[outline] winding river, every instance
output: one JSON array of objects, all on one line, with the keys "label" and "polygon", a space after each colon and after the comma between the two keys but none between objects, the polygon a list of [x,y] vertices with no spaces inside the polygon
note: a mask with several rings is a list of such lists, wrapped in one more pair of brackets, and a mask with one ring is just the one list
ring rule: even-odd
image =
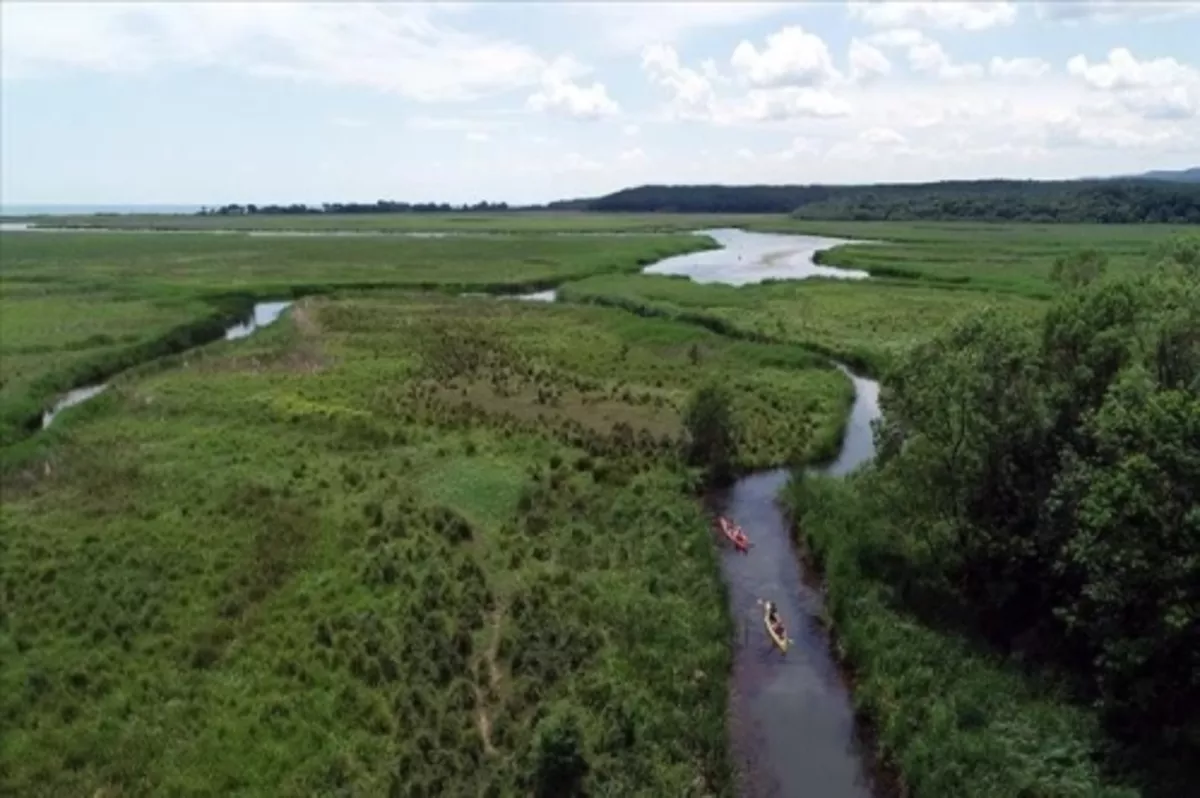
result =
[{"label": "winding river", "polygon": [[[731,746],[738,775],[738,795],[759,797],[868,798],[883,792],[874,782],[871,753],[859,736],[850,693],[831,651],[829,641],[819,622],[824,602],[811,574],[805,573],[794,544],[791,525],[777,498],[791,476],[787,469],[773,469],[745,476],[728,489],[707,497],[710,508],[731,518],[746,531],[752,545],[748,554],[738,554],[730,547],[722,548],[721,565],[736,631],[729,706]],[[816,252],[848,241],[807,236],[763,234],[734,230],[700,231],[718,241],[723,249],[671,257],[644,269],[645,273],[683,275],[697,281],[744,285],[769,279],[867,279],[867,273],[820,266],[812,262]],[[873,421],[880,416],[878,383],[835,364],[853,382],[855,397],[838,457],[820,472],[841,477],[874,458]],[[785,656],[773,647],[763,625],[759,599],[775,601],[793,642]],[[552,299],[543,293],[525,299]]]},{"label": "winding river", "polygon": [[[849,689],[840,673],[820,624],[823,597],[801,565],[787,518],[777,500],[790,475],[784,468],[750,474],[707,500],[712,509],[726,514],[746,530],[753,546],[745,556],[723,548],[721,566],[737,631],[730,693],[731,745],[737,767],[740,795],[827,798],[869,798],[879,792],[872,780],[870,753],[858,736]],[[817,237],[752,233],[739,230],[706,230],[723,248],[667,258],[646,268],[644,273],[682,275],[698,281],[744,285],[769,279],[841,278],[864,279],[867,273],[817,266],[812,259],[817,250],[851,242]],[[821,471],[838,477],[846,474],[874,457],[872,421],[880,416],[878,383],[837,366],[854,383],[855,397],[839,456]],[[776,601],[793,642],[785,656],[772,647],[763,627],[758,599]],[[266,302],[256,305],[251,317],[227,329],[225,339],[243,338],[278,319],[290,302]],[[101,393],[107,386],[101,383],[71,391],[43,415],[43,427],[48,426],[59,412]],[[506,297],[537,302],[557,301],[555,290]]]}]

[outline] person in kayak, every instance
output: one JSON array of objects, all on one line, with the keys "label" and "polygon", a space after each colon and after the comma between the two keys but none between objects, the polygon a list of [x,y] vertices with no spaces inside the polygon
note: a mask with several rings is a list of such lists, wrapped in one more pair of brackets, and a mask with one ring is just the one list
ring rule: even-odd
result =
[{"label": "person in kayak", "polygon": [[774,631],[781,637],[784,635],[784,628],[782,622],[777,613],[777,607],[774,602],[768,601],[766,605],[767,616],[768,622]]},{"label": "person in kayak", "polygon": [[741,546],[746,546],[748,541],[743,531],[734,523],[724,516],[719,516],[718,521],[722,531],[736,543]]}]

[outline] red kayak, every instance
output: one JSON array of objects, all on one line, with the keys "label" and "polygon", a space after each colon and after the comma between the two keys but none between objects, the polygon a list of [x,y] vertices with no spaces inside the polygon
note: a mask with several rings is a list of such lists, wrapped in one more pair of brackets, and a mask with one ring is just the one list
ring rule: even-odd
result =
[{"label": "red kayak", "polygon": [[749,541],[743,530],[730,520],[722,516],[718,518],[719,525],[723,533],[737,549],[743,553],[747,552]]}]

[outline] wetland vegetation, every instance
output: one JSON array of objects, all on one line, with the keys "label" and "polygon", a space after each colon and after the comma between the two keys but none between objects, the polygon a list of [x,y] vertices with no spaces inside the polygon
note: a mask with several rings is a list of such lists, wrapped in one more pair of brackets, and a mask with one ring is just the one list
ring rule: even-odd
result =
[{"label": "wetland vegetation", "polygon": [[701,236],[619,237],[598,248],[592,238],[514,236],[485,241],[465,238],[408,239],[358,238],[252,238],[247,236],[11,233],[2,234],[3,280],[0,284],[0,353],[5,367],[0,378],[0,443],[11,443],[36,426],[42,410],[58,393],[105,377],[131,365],[218,338],[229,323],[248,314],[254,301],[367,287],[412,287],[449,291],[531,291],[574,278],[610,271],[633,271],[668,255],[714,246]]},{"label": "wetland vegetation", "polygon": [[846,655],[859,671],[857,698],[877,722],[880,744],[919,795],[1184,795],[1194,789],[1200,725],[1200,623],[1200,238],[1163,248],[1160,260],[1135,274],[1107,274],[1095,254],[1064,260],[1054,272],[1064,286],[1036,322],[994,308],[962,318],[894,361],[885,378],[877,466],[845,484],[817,478],[795,483],[789,497],[805,540],[827,573],[832,617]]},{"label": "wetland vegetation", "polygon": [[[450,230],[459,225],[509,234],[490,238],[260,237],[232,234],[2,233],[0,305],[4,450],[0,465],[0,793],[29,794],[732,795],[726,714],[733,628],[708,519],[696,499],[706,479],[828,459],[837,452],[853,389],[830,355],[884,378],[880,464],[843,482],[794,478],[789,495],[804,540],[824,572],[835,633],[884,754],[913,796],[1151,796],[1196,749],[1187,654],[1200,649],[1194,637],[1197,453],[1197,248],[1167,226],[1038,226],[811,222],[760,215],[744,227],[874,240],[822,253],[822,263],[869,270],[870,280],[777,281],[737,288],[634,273],[653,260],[714,245],[702,235],[636,235],[743,223],[735,218],[581,214],[363,215],[195,218],[202,224]],[[108,390],[26,439],[21,426],[64,388],[117,373]],[[227,321],[266,298],[297,298],[279,322],[242,341],[220,340]],[[564,303],[497,302],[454,294],[554,287]],[[1137,752],[1119,744],[1132,734],[1155,743]],[[570,229],[624,235],[554,236]]]}]

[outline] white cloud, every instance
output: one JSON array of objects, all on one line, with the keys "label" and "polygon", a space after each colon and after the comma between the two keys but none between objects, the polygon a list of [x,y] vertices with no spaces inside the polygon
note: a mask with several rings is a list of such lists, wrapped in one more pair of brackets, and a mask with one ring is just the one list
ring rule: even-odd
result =
[{"label": "white cloud", "polygon": [[906,48],[918,45],[926,41],[926,36],[921,31],[911,28],[896,28],[869,35],[866,39],[869,43],[880,47],[893,48]]},{"label": "white cloud", "polygon": [[718,118],[727,123],[771,121],[779,121],[806,117],[826,119],[847,116],[852,110],[850,103],[823,90],[789,87],[772,90],[752,90],[740,100],[735,100],[718,107]]},{"label": "white cloud", "polygon": [[1,34],[3,74],[13,80],[71,70],[136,73],[173,68],[204,67],[226,69],[255,76],[337,86],[355,86],[393,93],[421,101],[463,101],[537,83],[548,62],[530,47],[487,35],[460,31],[442,21],[456,10],[424,4],[383,4],[185,3],[69,4],[43,3],[5,4]]},{"label": "white cloud", "polygon": [[989,71],[991,75],[1003,78],[1019,78],[1030,79],[1040,77],[1050,70],[1050,65],[1044,59],[1033,57],[1020,57],[1009,59],[994,56],[989,63]]},{"label": "white cloud", "polygon": [[618,157],[620,161],[628,163],[643,163],[649,159],[646,154],[641,148],[635,147],[621,152]]},{"label": "white cloud", "polygon": [[[783,121],[800,118],[833,118],[851,113],[851,104],[823,89],[784,85],[774,88],[753,88],[741,95],[719,96],[710,80],[695,70],[681,64],[673,48],[661,44],[647,49],[643,57],[643,67],[652,81],[672,93],[666,110],[671,117],[681,120],[706,121],[721,125],[738,125],[758,122]],[[801,77],[794,65],[788,66],[756,54],[752,57],[739,46],[743,56],[740,62],[746,78],[753,83],[778,86],[778,82]]]},{"label": "white cloud", "polygon": [[907,139],[901,134],[893,129],[884,127],[878,127],[865,130],[859,136],[859,140],[866,144],[875,145],[880,145],[899,146],[907,143]]},{"label": "white cloud", "polygon": [[976,77],[982,75],[982,67],[976,64],[955,64],[938,42],[928,39],[909,48],[907,55],[910,67],[916,71],[931,74],[943,79],[954,79]]},{"label": "white cloud", "polygon": [[720,30],[789,13],[792,9],[786,4],[771,2],[707,2],[684,5],[670,2],[639,2],[583,3],[563,4],[568,19],[581,21],[583,29],[618,51],[639,52],[654,44],[678,44],[691,33],[709,30]]},{"label": "white cloud", "polygon": [[542,74],[542,88],[527,99],[527,107],[535,111],[550,111],[581,119],[596,119],[613,115],[619,112],[619,106],[608,94],[606,87],[597,80],[585,86],[572,80],[570,75],[577,70],[571,62],[562,62],[549,68]]},{"label": "white cloud", "polygon": [[623,126],[622,131],[625,136],[636,136],[639,134],[640,130],[639,126],[631,123]]},{"label": "white cloud", "polygon": [[1090,85],[1099,89],[1108,89],[1164,88],[1197,81],[1200,77],[1196,69],[1181,63],[1173,58],[1161,58],[1139,62],[1126,47],[1111,49],[1105,62],[1090,64],[1085,55],[1076,55],[1068,61],[1067,67],[1070,74],[1081,78]]},{"label": "white cloud", "polygon": [[1080,147],[1098,149],[1133,149],[1164,148],[1172,151],[1195,144],[1194,137],[1190,138],[1177,128],[1140,129],[1129,127],[1115,127],[1108,123],[1089,123],[1073,113],[1061,115],[1045,125],[1045,138],[1048,146],[1058,148]]},{"label": "white cloud", "polygon": [[1082,54],[1072,57],[1067,63],[1067,72],[1095,90],[1112,93],[1121,104],[1132,112],[1148,118],[1181,119],[1200,115],[1200,70],[1169,57],[1140,61],[1126,48],[1115,48],[1109,52],[1106,61],[1092,63]]},{"label": "white cloud", "polygon": [[755,153],[748,148],[743,147],[736,150],[734,154],[737,159],[745,161],[751,161],[755,159]]},{"label": "white cloud", "polygon": [[837,79],[840,75],[833,64],[827,47],[821,38],[806,31],[800,25],[792,25],[768,35],[765,48],[761,52],[751,42],[744,40],[737,45],[730,59],[731,65],[741,78],[752,85],[761,87],[784,86],[819,86]]},{"label": "white cloud", "polygon": [[709,115],[715,102],[715,93],[711,81],[700,73],[681,64],[677,53],[671,45],[657,44],[646,48],[642,55],[642,67],[653,83],[671,92],[670,107],[674,114],[683,118],[702,118]]},{"label": "white cloud", "polygon": [[470,132],[465,135],[467,140],[474,143],[485,143],[491,140],[491,137],[486,132]]},{"label": "white cloud", "polygon": [[1044,0],[1034,4],[1037,19],[1074,24],[1085,22],[1111,23],[1129,21],[1166,21],[1188,16],[1200,14],[1200,2],[1192,2],[1185,0],[1138,0],[1134,2],[1127,0],[1074,0],[1067,2],[1060,0]]},{"label": "white cloud", "polygon": [[910,28],[901,28],[870,35],[866,40],[869,44],[885,48],[904,49],[909,68],[914,71],[947,80],[953,80],[983,76],[983,67],[977,64],[965,64],[955,63],[940,43],[920,31]]},{"label": "white cloud", "polygon": [[853,38],[850,44],[849,53],[850,75],[851,81],[862,82],[884,77],[891,72],[891,63],[879,49],[857,38]]},{"label": "white cloud", "polygon": [[794,137],[788,146],[778,154],[779,158],[785,161],[789,161],[806,156],[814,156],[820,153],[819,142],[807,137]]},{"label": "white cloud", "polygon": [[928,27],[974,31],[1013,24],[1017,16],[1017,5],[1013,2],[954,2],[950,0],[935,2],[898,2],[894,0],[850,0],[847,5],[850,17],[876,27]]},{"label": "white cloud", "polygon": [[563,171],[578,171],[585,172],[600,171],[603,167],[602,163],[575,152],[571,152],[566,155],[559,168]]},{"label": "white cloud", "polygon": [[359,128],[366,127],[367,123],[363,120],[349,117],[335,117],[330,120],[333,125],[346,128]]}]

